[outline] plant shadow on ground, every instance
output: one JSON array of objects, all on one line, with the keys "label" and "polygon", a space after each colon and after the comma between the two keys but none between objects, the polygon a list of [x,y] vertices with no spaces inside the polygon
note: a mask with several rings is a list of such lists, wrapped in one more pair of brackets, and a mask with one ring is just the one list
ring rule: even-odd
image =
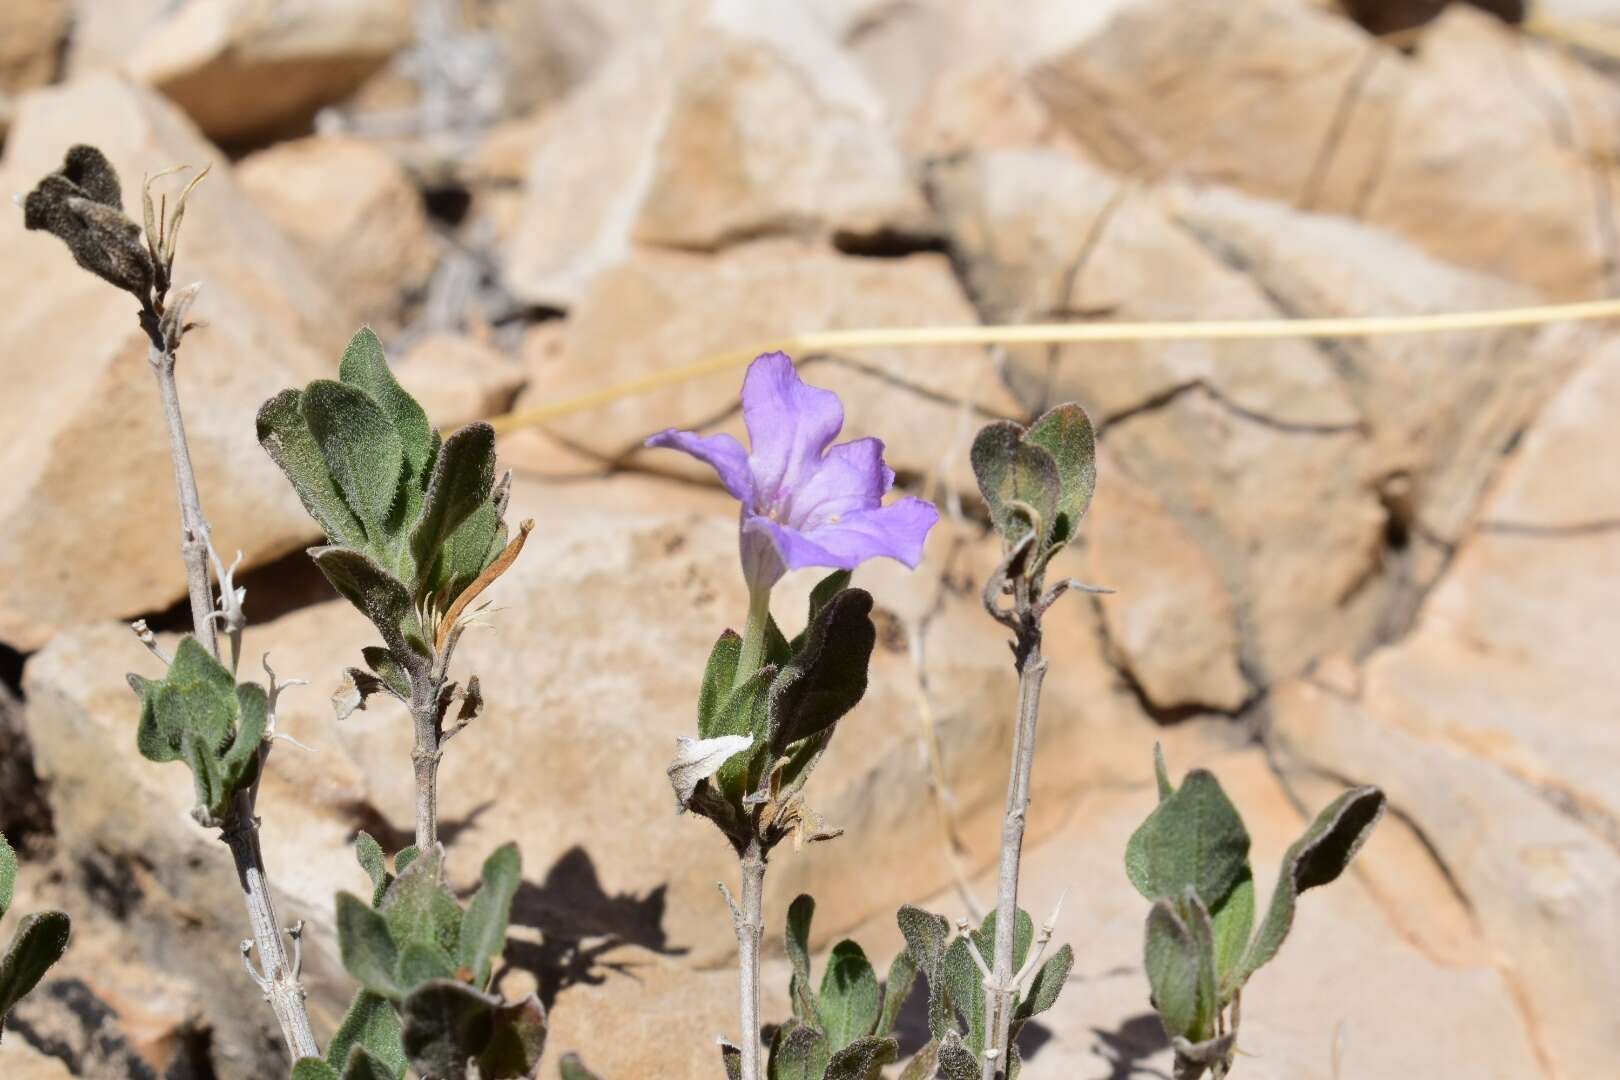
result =
[{"label": "plant shadow on ground", "polygon": [[1093,1051],[1113,1068],[1107,1080],[1134,1080],[1139,1077],[1152,1077],[1168,1080],[1169,1073],[1143,1064],[1147,1059],[1169,1047],[1169,1041],[1156,1013],[1148,1012],[1128,1018],[1112,1031],[1095,1028],[1091,1029],[1099,1041]]},{"label": "plant shadow on ground", "polygon": [[536,979],[542,1004],[550,1011],[559,993],[575,985],[601,985],[610,971],[634,977],[635,961],[611,959],[607,955],[625,946],[634,946],[662,956],[683,956],[688,949],[670,946],[664,927],[667,885],[659,885],[644,894],[624,893],[610,896],[602,887],[594,862],[582,847],[569,848],[538,883],[522,881],[513,902],[511,924],[540,930],[541,942],[508,940],[505,963],[509,969],[526,971]]}]

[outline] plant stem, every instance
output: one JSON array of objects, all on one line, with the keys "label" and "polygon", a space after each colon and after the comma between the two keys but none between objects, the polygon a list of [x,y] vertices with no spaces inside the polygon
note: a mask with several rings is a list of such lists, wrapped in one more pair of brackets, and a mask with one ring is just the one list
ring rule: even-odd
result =
[{"label": "plant stem", "polygon": [[176,355],[154,345],[149,348],[149,361],[156,376],[167,425],[181,521],[181,554],[186,570],[194,634],[213,656],[219,657],[208,563],[209,528],[202,510],[177,390],[175,375]]},{"label": "plant stem", "polygon": [[416,846],[423,855],[433,853],[437,844],[437,772],[442,756],[440,731],[441,719],[437,689],[438,680],[426,675],[412,676],[412,699],[411,708],[415,731],[415,745],[412,756],[416,785]]},{"label": "plant stem", "polygon": [[[320,1054],[310,1026],[298,973],[288,965],[266,875],[257,834],[258,824],[254,809],[256,787],[237,795],[232,817],[220,834],[231,850],[263,971],[263,988],[275,1014],[291,1059]],[[148,356],[157,380],[167,425],[182,525],[181,553],[186,569],[194,635],[218,659],[218,645],[208,564],[209,528],[203,512],[183,420],[175,376],[176,353],[153,344]]]},{"label": "plant stem", "polygon": [[297,972],[288,963],[264,868],[257,834],[258,824],[254,811],[252,791],[244,791],[237,794],[234,820],[221,834],[230,848],[236,864],[240,886],[246,899],[263,981],[262,988],[280,1026],[293,1060],[320,1056],[304,1003],[305,995]]},{"label": "plant stem", "polygon": [[763,891],[768,855],[758,839],[750,843],[741,860],[742,898],[740,911],[734,909],[732,914],[738,942],[739,973],[741,1074],[742,1080],[761,1080],[760,1013],[760,950],[763,934]]},{"label": "plant stem", "polygon": [[1018,905],[1018,890],[1021,853],[1031,795],[1031,780],[1035,751],[1040,693],[1047,664],[1040,650],[1040,628],[1033,620],[1025,620],[1019,634],[1016,652],[1019,676],[1018,709],[1000,855],[994,950],[990,981],[986,985],[986,1047],[994,1047],[998,1054],[985,1056],[982,1068],[982,1080],[996,1080],[997,1075],[1005,1075],[1010,1051],[1008,1038],[1014,994],[1014,950]]},{"label": "plant stem", "polygon": [[763,662],[767,629],[770,617],[769,608],[771,589],[767,586],[750,589],[749,608],[734,682],[734,686],[740,686],[759,670]]}]

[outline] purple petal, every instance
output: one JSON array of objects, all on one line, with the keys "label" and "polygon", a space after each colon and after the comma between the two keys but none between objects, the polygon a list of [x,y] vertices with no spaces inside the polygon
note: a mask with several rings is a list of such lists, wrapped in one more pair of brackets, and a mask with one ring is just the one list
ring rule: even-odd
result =
[{"label": "purple petal", "polygon": [[833,446],[792,494],[790,508],[784,520],[802,532],[810,532],[836,519],[857,511],[874,509],[881,506],[883,497],[893,484],[894,474],[882,461],[883,447],[881,440],[869,437]]},{"label": "purple petal", "polygon": [[852,569],[872,557],[891,557],[913,568],[920,562],[926,536],[938,520],[938,512],[932,504],[922,499],[908,497],[888,506],[855,511],[809,532],[800,532],[759,516],[748,517],[743,524],[744,533],[763,533],[771,539],[783,565],[788,569],[815,567]]},{"label": "purple petal", "polygon": [[865,559],[880,556],[893,558],[914,569],[921,560],[926,536],[939,519],[938,511],[931,502],[918,498],[907,497],[887,506],[854,511],[809,532],[807,538],[826,551],[854,562],[821,565],[852,566]]},{"label": "purple petal", "polygon": [[758,506],[769,506],[793,491],[808,476],[837,435],[843,424],[843,409],[835,393],[803,384],[786,353],[775,352],[758,356],[747,371],[742,392],[743,417],[752,443],[749,458]]},{"label": "purple petal", "polygon": [[705,462],[715,469],[727,491],[745,505],[751,505],[754,491],[752,475],[749,469],[747,453],[738,440],[726,433],[703,437],[691,432],[668,429],[648,438],[644,444],[650,448],[669,448],[679,450]]}]

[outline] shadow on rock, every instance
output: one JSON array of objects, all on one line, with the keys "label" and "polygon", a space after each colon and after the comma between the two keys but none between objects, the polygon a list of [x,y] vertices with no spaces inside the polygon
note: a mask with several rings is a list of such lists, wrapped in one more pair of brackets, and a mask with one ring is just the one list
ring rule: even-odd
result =
[{"label": "shadow on rock", "polygon": [[663,926],[667,887],[661,884],[642,895],[631,893],[608,895],[602,887],[594,863],[584,849],[576,846],[562,855],[539,884],[523,881],[513,902],[511,924],[540,930],[541,942],[509,941],[506,954],[508,967],[532,973],[539,986],[539,996],[548,1011],[561,991],[578,984],[601,985],[609,971],[634,977],[634,960],[609,958],[609,954],[625,946],[634,946],[662,956],[680,956],[688,950],[670,946]]}]

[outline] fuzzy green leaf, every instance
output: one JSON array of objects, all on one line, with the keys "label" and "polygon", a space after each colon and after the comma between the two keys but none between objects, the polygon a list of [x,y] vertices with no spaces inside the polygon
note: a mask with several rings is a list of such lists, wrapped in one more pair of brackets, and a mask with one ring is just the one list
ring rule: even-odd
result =
[{"label": "fuzzy green leaf", "polygon": [[790,1020],[779,1029],[773,1041],[767,1065],[768,1080],[822,1080],[833,1053],[826,1037],[810,1025]]},{"label": "fuzzy green leaf", "polygon": [[963,1041],[958,1032],[950,1031],[940,1041],[937,1054],[939,1067],[947,1080],[981,1080],[980,1062],[973,1052]]},{"label": "fuzzy green leaf", "polygon": [[463,1080],[468,1074],[468,1063],[487,1047],[494,1035],[499,999],[453,980],[443,979],[424,983],[413,990],[405,1000],[402,1011],[403,1029],[402,1041],[408,1060],[419,1073],[441,1080]]},{"label": "fuzzy green leaf", "polygon": [[938,1039],[932,1039],[914,1054],[897,1080],[934,1080],[939,1070],[940,1045]]},{"label": "fuzzy green leaf", "polygon": [[368,666],[390,692],[398,699],[408,704],[411,696],[409,675],[398,665],[389,649],[375,646],[367,646],[362,649],[362,654]]},{"label": "fuzzy green leaf", "polygon": [[367,832],[361,830],[355,838],[355,853],[360,866],[365,870],[373,885],[373,908],[380,904],[388,884],[392,881],[393,875],[388,871],[385,853],[378,841]]},{"label": "fuzzy green leaf", "polygon": [[1035,421],[1024,436],[1024,440],[1046,450],[1054,461],[1060,482],[1060,489],[1052,535],[1053,543],[1064,543],[1073,537],[1094,493],[1096,481],[1095,440],[1092,426],[1084,410],[1073,402],[1055,407]]},{"label": "fuzzy green leaf", "polygon": [[258,412],[256,425],[259,442],[291,483],[307,511],[334,545],[363,547],[366,542],[365,528],[348,504],[329,471],[321,450],[304,417],[301,390],[287,389],[265,402]]},{"label": "fuzzy green leaf", "polygon": [[790,981],[790,1003],[794,1017],[804,1023],[814,1023],[817,1014],[815,994],[811,982],[809,940],[815,905],[814,898],[807,894],[800,894],[789,906],[786,923],[785,946],[793,971]]},{"label": "fuzzy green leaf", "polygon": [[1154,903],[1147,920],[1144,960],[1154,1004],[1166,1032],[1172,1036],[1187,1036],[1196,1029],[1198,1013],[1199,956],[1191,933],[1169,900],[1160,900]]},{"label": "fuzzy green leaf", "polygon": [[335,1068],[341,1065],[345,1067],[345,1078],[351,1065],[351,1051],[362,1050],[378,1065],[386,1069],[389,1080],[397,1080],[404,1075],[407,1064],[401,1042],[402,1026],[394,1006],[386,998],[362,988],[356,995],[327,1047],[327,1062]]},{"label": "fuzzy green leaf", "polygon": [[396,537],[390,535],[389,522],[400,494],[404,460],[401,436],[382,408],[365,390],[334,380],[315,380],[306,387],[300,399],[301,411],[335,485],[350,509],[364,526],[370,548],[375,552],[394,551]]},{"label": "fuzzy green leaf", "polygon": [[146,684],[153,692],[151,713],[143,707],[142,724],[136,735],[139,750],[151,761],[172,761],[184,757],[184,742],[189,738],[209,748],[211,755],[221,752],[230,740],[238,706],[235,682],[230,672],[190,635],[181,639],[164,680]]},{"label": "fuzzy green leaf", "polygon": [[463,914],[453,895],[440,883],[439,856],[426,856],[415,860],[398,874],[384,896],[381,911],[391,937],[402,951],[410,943],[430,949],[439,956],[449,972],[453,974]]},{"label": "fuzzy green leaf", "polygon": [[25,916],[19,923],[9,947],[0,962],[0,1023],[18,1002],[35,987],[48,969],[60,959],[67,947],[71,926],[70,917],[59,911],[45,911]]},{"label": "fuzzy green leaf", "polygon": [[[985,1047],[985,1001],[982,974],[969,951],[968,938],[959,935],[952,943],[946,954],[943,973],[952,1006],[965,1017],[968,1027],[967,1047],[976,1055],[982,1053]],[[1034,935],[1033,923],[1027,912],[1019,908],[1015,925],[1012,967],[1016,970],[1022,967]],[[997,914],[993,909],[986,916],[979,929],[972,932],[971,937],[979,955],[988,962],[994,958]]]},{"label": "fuzzy green leaf", "polygon": [[1036,540],[1043,543],[1055,525],[1062,488],[1057,462],[1046,449],[1025,440],[1023,427],[1009,421],[998,421],[980,430],[969,453],[971,465],[995,526],[1009,544],[1016,544],[1029,530],[1029,521],[1014,504],[1021,503],[1033,509],[1039,518],[1043,535]]},{"label": "fuzzy green leaf", "polygon": [[489,502],[494,488],[495,468],[495,432],[488,424],[476,423],[459,430],[447,440],[438,455],[419,518],[411,532],[411,552],[425,582],[434,582],[450,575],[430,574],[427,568],[434,567],[449,538],[481,507]]},{"label": "fuzzy green leaf", "polygon": [[818,1025],[826,1035],[835,1054],[873,1032],[882,1013],[882,993],[874,970],[858,944],[844,939],[833,948],[821,983],[817,1004]]},{"label": "fuzzy green leaf", "polygon": [[447,949],[435,943],[419,941],[400,942],[400,952],[397,973],[397,980],[402,992],[408,994],[417,987],[435,980],[455,979],[458,974],[453,956]]},{"label": "fuzzy green leaf", "polygon": [[824,1076],[825,1080],[881,1080],[882,1067],[895,1061],[898,1055],[898,1044],[893,1038],[862,1037],[834,1054],[828,1064]]},{"label": "fuzzy green leaf", "polygon": [[431,582],[421,590],[433,595],[441,609],[445,610],[473,583],[504,549],[507,541],[507,530],[501,519],[496,499],[494,495],[476,508],[449,536],[442,545],[438,559],[432,569]]},{"label": "fuzzy green leaf", "polygon": [[1188,773],[1180,788],[1161,802],[1130,838],[1126,853],[1126,869],[1134,886],[1149,900],[1179,898],[1186,887],[1192,885],[1207,905],[1219,905],[1236,884],[1247,865],[1249,838],[1241,818],[1213,775],[1205,770],[1194,770]]},{"label": "fuzzy green leaf", "polygon": [[3,834],[0,834],[0,919],[4,916],[11,906],[18,867],[18,860],[14,850]]},{"label": "fuzzy green leaf", "polygon": [[938,1040],[954,1024],[947,985],[943,975],[943,966],[949,941],[949,922],[942,916],[936,915],[906,904],[897,911],[897,923],[906,943],[906,951],[919,970],[928,979],[929,993],[928,1013],[930,1033]]},{"label": "fuzzy green leaf", "polygon": [[586,1067],[580,1057],[575,1053],[569,1052],[560,1059],[559,1066],[560,1080],[602,1080],[598,1076]]},{"label": "fuzzy green leaf", "polygon": [[1024,996],[1014,1011],[1014,1036],[1018,1026],[1032,1017],[1048,1010],[1055,1004],[1065,984],[1073,964],[1074,956],[1072,946],[1065,944],[1042,964],[1032,979]]},{"label": "fuzzy green leaf", "polygon": [[434,437],[430,423],[420,404],[398,383],[389,367],[381,342],[370,327],[362,327],[349,341],[339,365],[339,379],[343,383],[360,389],[376,403],[391,423],[399,438],[406,467],[413,476],[422,477],[434,455]]},{"label": "fuzzy green leaf", "polygon": [[319,1058],[307,1057],[299,1059],[295,1064],[290,1075],[290,1080],[341,1080],[340,1074],[325,1061]]},{"label": "fuzzy green leaf", "polygon": [[1214,1022],[1218,1007],[1218,993],[1214,936],[1210,915],[1196,892],[1189,885],[1176,909],[1188,930],[1197,961],[1196,1006],[1194,1032],[1182,1034],[1198,1042],[1214,1033]]},{"label": "fuzzy green leaf", "polygon": [[719,729],[723,719],[720,708],[730,696],[735,680],[737,665],[740,659],[742,640],[736,632],[728,629],[721,634],[712,649],[706,666],[698,698],[698,734],[700,739],[708,739],[727,732]]},{"label": "fuzzy green leaf", "polygon": [[342,1080],[401,1080],[403,1069],[396,1071],[361,1046],[354,1046],[349,1054],[342,1076]]},{"label": "fuzzy green leaf", "polygon": [[753,737],[751,750],[728,759],[715,775],[716,787],[730,800],[736,803],[757,786],[760,775],[768,763],[770,750],[766,738],[770,722],[771,687],[777,676],[777,668],[767,664],[733,691],[719,710],[716,737],[737,735]]},{"label": "fuzzy green leaf", "polygon": [[366,616],[379,631],[397,663],[406,667],[425,662],[431,651],[419,623],[409,589],[366,553],[350,548],[327,546],[308,549],[309,553],[328,580],[339,593]]},{"label": "fuzzy green leaf", "polygon": [[741,1080],[742,1070],[742,1056],[740,1048],[723,1040],[719,1044],[724,1069],[728,1080]]},{"label": "fuzzy green leaf", "polygon": [[792,744],[831,727],[857,704],[866,691],[869,661],[877,634],[870,616],[873,602],[870,594],[861,589],[846,589],[830,600],[819,610],[817,620],[808,628],[804,646],[778,674],[771,688],[772,736],[770,742],[772,752],[779,756]]},{"label": "fuzzy green leaf", "polygon": [[533,1076],[538,1068],[548,1032],[546,1015],[538,999],[532,994],[521,1001],[495,1007],[494,1027],[490,1040],[476,1058],[480,1080],[515,1080]]},{"label": "fuzzy green leaf", "polygon": [[1298,895],[1308,889],[1332,882],[1343,872],[1381,818],[1385,805],[1385,796],[1379,788],[1367,786],[1345,792],[1324,809],[1296,842],[1284,854],[1277,884],[1265,917],[1237,968],[1236,986],[1240,986],[1275,955],[1291,928]]},{"label": "fuzzy green leaf", "polygon": [[1211,913],[1212,928],[1214,934],[1217,975],[1221,985],[1221,1005],[1226,1004],[1236,987],[1235,981],[1240,963],[1252,932],[1255,918],[1255,890],[1252,872],[1246,864],[1243,873],[1225,899]]},{"label": "fuzzy green leaf", "polygon": [[385,917],[362,900],[346,892],[339,892],[336,901],[336,926],[342,963],[351,976],[365,988],[383,997],[397,1002],[403,994],[398,981],[399,953]]},{"label": "fuzzy green leaf", "polygon": [[903,950],[893,958],[884,986],[882,1012],[873,1034],[881,1037],[890,1035],[894,1031],[902,1009],[914,986],[918,970],[908,951]]},{"label": "fuzzy green leaf", "polygon": [[461,921],[458,949],[458,961],[461,968],[471,973],[471,982],[477,988],[487,988],[493,963],[504,951],[511,906],[521,879],[521,860],[516,843],[509,843],[497,849],[483,864],[480,889],[470,903]]}]

